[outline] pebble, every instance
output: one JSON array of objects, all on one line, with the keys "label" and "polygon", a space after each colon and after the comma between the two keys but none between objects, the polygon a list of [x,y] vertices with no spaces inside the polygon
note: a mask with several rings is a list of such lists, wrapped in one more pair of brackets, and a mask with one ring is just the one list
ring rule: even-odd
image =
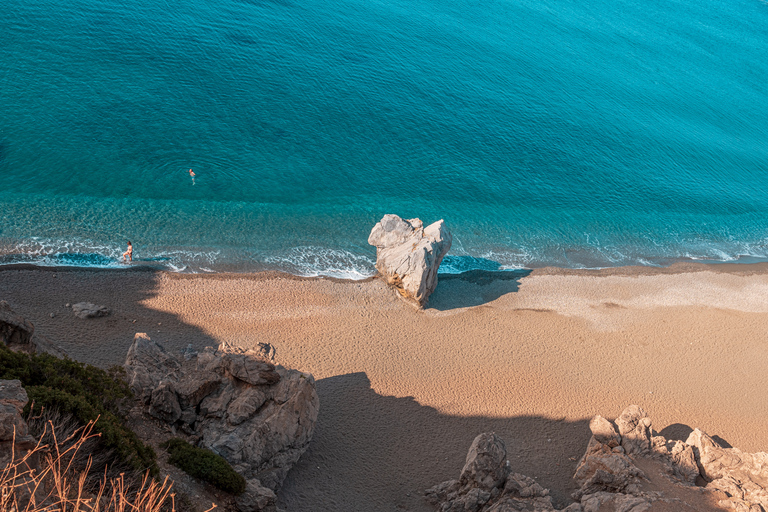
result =
[{"label": "pebble", "polygon": [[54,318],[56,316],[55,313],[51,313],[49,314],[50,318]]}]

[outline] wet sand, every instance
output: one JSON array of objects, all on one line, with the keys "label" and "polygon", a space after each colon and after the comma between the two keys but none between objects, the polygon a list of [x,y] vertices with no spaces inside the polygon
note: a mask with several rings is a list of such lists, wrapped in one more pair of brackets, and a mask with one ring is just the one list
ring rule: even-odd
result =
[{"label": "wet sand", "polygon": [[[279,505],[290,512],[331,510],[346,511],[433,510],[423,499],[424,489],[450,478],[457,478],[472,439],[481,432],[495,431],[505,439],[513,469],[530,476],[549,489],[559,507],[569,503],[572,473],[589,440],[588,420],[596,414],[615,419],[628,404],[637,403],[651,415],[654,429],[667,437],[684,439],[695,426],[745,451],[768,451],[768,371],[768,270],[765,265],[678,265],[666,269],[626,268],[597,271],[545,269],[507,273],[478,272],[443,277],[426,310],[417,311],[377,279],[356,282],[298,278],[277,273],[186,275],[150,271],[0,270],[0,298],[36,325],[37,331],[61,345],[73,358],[103,367],[122,363],[135,332],[146,332],[170,351],[227,343],[245,347],[263,341],[276,346],[278,363],[314,374],[322,407],[313,442],[281,488]],[[109,318],[78,320],[64,304],[84,301],[106,305],[114,311]]]}]

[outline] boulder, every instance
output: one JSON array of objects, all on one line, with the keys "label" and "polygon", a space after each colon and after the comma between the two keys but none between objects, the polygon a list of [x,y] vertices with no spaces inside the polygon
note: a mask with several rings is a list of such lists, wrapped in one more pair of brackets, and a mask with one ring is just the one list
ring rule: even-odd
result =
[{"label": "boulder", "polygon": [[249,482],[247,491],[237,500],[241,511],[274,510],[274,496],[291,468],[307,448],[313,434],[319,408],[314,378],[309,374],[275,365],[263,359],[275,352],[262,350],[246,351],[221,347],[215,349],[208,347],[197,354],[186,350],[184,358],[176,358],[144,334],[138,333],[129,351],[125,365],[132,389],[149,405],[148,412],[171,426],[177,426],[198,439],[198,445],[211,450],[225,458]]},{"label": "boulder", "polygon": [[81,302],[72,305],[72,309],[76,317],[84,319],[89,318],[94,318],[107,316],[112,313],[106,306],[98,305],[86,302]]},{"label": "boulder", "polygon": [[504,441],[494,433],[485,433],[477,436],[471,446],[459,479],[446,481],[433,487],[426,491],[426,498],[442,512],[474,511],[478,512],[547,511],[554,511],[548,491],[542,487],[531,478],[511,471]]},{"label": "boulder", "polygon": [[377,256],[376,267],[380,274],[405,297],[412,300],[422,308],[425,304],[437,285],[437,274],[440,263],[450,248],[452,238],[442,219],[424,228],[421,220],[415,219],[405,220],[396,215],[387,214],[373,227],[367,242],[377,248]]}]

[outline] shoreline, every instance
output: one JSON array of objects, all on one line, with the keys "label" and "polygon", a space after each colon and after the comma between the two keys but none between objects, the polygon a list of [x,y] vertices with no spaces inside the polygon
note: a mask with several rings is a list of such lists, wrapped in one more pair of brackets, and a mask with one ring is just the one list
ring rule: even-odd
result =
[{"label": "shoreline", "polygon": [[[459,474],[472,439],[481,432],[495,431],[506,441],[513,468],[551,489],[556,503],[567,504],[573,470],[589,439],[588,419],[597,414],[613,419],[631,402],[642,406],[654,421],[653,428],[670,438],[683,438],[696,426],[747,452],[768,451],[768,435],[763,426],[768,413],[768,376],[763,368],[768,352],[768,264],[697,264],[591,270],[553,268],[442,275],[426,309],[417,311],[377,278],[358,281],[270,272],[247,274],[182,274],[162,271],[125,273],[122,269],[0,269],[0,298],[35,325],[37,332],[60,344],[75,359],[104,367],[122,362],[135,332],[145,332],[172,352],[224,343],[245,347],[263,341],[275,345],[277,363],[314,374],[320,397],[320,415],[314,439],[278,494],[281,506],[289,511],[332,510],[432,510],[421,497],[425,489]],[[106,318],[79,320],[64,305],[81,301],[107,305],[114,312]]]}]

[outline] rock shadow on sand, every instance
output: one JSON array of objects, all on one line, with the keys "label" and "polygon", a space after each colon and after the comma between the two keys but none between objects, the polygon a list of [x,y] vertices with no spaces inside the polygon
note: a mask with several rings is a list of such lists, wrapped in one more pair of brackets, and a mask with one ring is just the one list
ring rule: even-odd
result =
[{"label": "rock shadow on sand", "polygon": [[[114,365],[122,365],[135,333],[143,331],[173,354],[180,354],[190,343],[195,351],[207,346],[218,346],[218,341],[198,327],[188,323],[177,315],[148,307],[145,302],[156,296],[160,272],[148,266],[134,266],[119,270],[107,269],[85,269],[73,267],[38,267],[30,265],[9,265],[0,268],[0,300],[6,300],[15,312],[34,324],[36,333],[44,336],[59,346],[73,359],[104,368]],[[80,319],[65,305],[86,302],[106,306],[111,312],[107,317],[89,319]]]},{"label": "rock shadow on sand", "polygon": [[430,297],[426,308],[442,311],[478,306],[491,302],[509,293],[516,293],[519,289],[521,280],[529,275],[533,271],[526,269],[518,270],[494,271],[482,270],[473,270],[457,274],[440,274],[437,287]]},{"label": "rock shadow on sand", "polygon": [[569,495],[575,488],[562,488],[561,482],[570,482],[576,463],[582,455],[591,435],[587,420],[571,421],[533,416],[502,418],[475,416],[462,417],[443,414],[431,407],[421,405],[412,397],[382,396],[375,391],[365,373],[354,373],[318,380],[317,385],[321,406],[314,436],[309,448],[291,471],[278,494],[280,507],[293,512],[306,512],[323,510],[372,512],[398,510],[430,512],[434,510],[424,498],[424,491],[436,484],[458,476],[464,464],[468,448],[480,432],[495,432],[505,440],[513,470],[534,477],[542,485],[551,489],[553,500],[561,506],[571,502]]}]

